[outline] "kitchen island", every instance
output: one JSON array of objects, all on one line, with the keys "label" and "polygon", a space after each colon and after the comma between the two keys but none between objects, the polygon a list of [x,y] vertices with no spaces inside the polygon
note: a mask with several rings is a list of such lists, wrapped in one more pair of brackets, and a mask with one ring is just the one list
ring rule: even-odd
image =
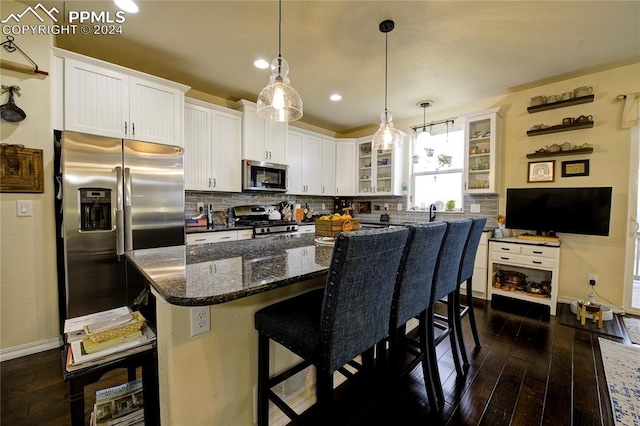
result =
[{"label": "kitchen island", "polygon": [[[254,313],[266,305],[324,285],[333,247],[314,244],[314,234],[303,234],[291,237],[276,237],[220,243],[138,250],[127,253],[128,261],[140,271],[150,286],[155,299],[161,423],[167,425],[253,425],[255,408],[254,391],[257,381],[257,333],[254,327]],[[191,307],[209,305],[211,331],[191,337]],[[271,367],[271,372],[280,372],[299,359],[286,349],[272,345],[274,363]]]}]

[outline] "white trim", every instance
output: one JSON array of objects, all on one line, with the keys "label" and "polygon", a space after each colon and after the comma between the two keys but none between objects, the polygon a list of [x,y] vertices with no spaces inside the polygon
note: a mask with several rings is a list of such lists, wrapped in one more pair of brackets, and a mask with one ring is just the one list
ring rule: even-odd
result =
[{"label": "white trim", "polygon": [[10,348],[0,350],[0,362],[2,362],[21,357],[34,354],[52,349],[60,348],[63,344],[61,336],[30,343]]}]

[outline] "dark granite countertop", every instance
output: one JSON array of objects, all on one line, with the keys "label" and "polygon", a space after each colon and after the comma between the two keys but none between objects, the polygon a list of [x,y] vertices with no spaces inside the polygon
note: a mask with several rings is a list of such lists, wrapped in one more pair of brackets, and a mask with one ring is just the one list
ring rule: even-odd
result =
[{"label": "dark granite countertop", "polygon": [[150,282],[153,287],[168,303],[186,306],[199,306],[223,303],[292,284],[326,275],[334,246],[314,244],[314,234],[302,234],[285,237],[277,237],[188,246],[178,246],[150,249],[135,250],[125,253],[128,259]]}]

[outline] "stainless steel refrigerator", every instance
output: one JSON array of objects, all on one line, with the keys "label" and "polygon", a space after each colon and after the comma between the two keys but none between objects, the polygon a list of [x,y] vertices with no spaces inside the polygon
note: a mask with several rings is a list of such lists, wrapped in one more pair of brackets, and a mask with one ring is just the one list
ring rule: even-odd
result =
[{"label": "stainless steel refrigerator", "polygon": [[185,244],[183,151],[180,147],[130,140],[126,140],[69,132],[56,132],[56,164],[60,172],[57,179],[61,187],[57,194],[59,210],[59,261],[59,280],[64,280],[64,287],[59,283],[61,294],[60,306],[69,318],[125,305],[131,302],[132,289],[128,287],[124,250],[151,248]]}]

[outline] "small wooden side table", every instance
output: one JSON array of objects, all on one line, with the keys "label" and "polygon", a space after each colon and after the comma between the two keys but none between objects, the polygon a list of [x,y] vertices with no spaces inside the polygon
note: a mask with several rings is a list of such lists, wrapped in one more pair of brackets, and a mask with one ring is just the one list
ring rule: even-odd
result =
[{"label": "small wooden side table", "polygon": [[583,326],[586,324],[586,320],[587,314],[591,314],[593,323],[597,323],[598,328],[602,328],[603,324],[603,309],[599,306],[590,305],[588,310],[586,304],[578,303],[578,309],[576,310],[577,314],[577,318]]},{"label": "small wooden side table", "polygon": [[100,364],[77,370],[71,372],[67,371],[65,365],[68,345],[65,345],[61,353],[63,370],[63,378],[70,384],[70,410],[72,426],[84,426],[84,386],[96,382],[106,373],[117,368],[126,368],[128,372],[128,380],[134,380],[136,367],[142,367],[142,375],[144,398],[144,409],[145,425],[160,425],[159,410],[159,396],[157,366],[157,351],[155,346],[149,349]]}]

